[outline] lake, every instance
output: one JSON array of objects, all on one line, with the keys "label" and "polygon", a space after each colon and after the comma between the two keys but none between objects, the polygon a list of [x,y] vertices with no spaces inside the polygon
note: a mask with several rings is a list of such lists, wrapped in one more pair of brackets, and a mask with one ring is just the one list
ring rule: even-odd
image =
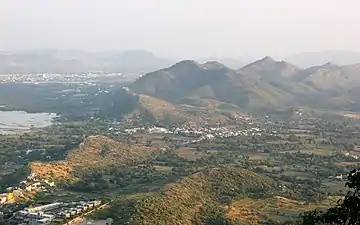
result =
[{"label": "lake", "polygon": [[0,111],[0,134],[15,134],[30,131],[31,127],[37,128],[44,127],[48,126],[52,124],[52,120],[56,117],[56,114],[42,113],[29,113],[21,111]]}]

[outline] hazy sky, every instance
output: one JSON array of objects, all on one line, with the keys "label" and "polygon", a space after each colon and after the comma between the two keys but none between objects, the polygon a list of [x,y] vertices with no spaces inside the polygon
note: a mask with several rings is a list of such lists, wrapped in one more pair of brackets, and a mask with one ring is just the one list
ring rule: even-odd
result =
[{"label": "hazy sky", "polygon": [[211,56],[228,56],[235,57],[247,55],[266,55],[279,56],[306,51],[337,50],[347,50],[360,51],[360,0],[355,0],[0,0],[0,49],[13,50],[36,48],[80,49],[89,50],[118,50],[141,49],[151,51],[161,56],[177,58]]}]

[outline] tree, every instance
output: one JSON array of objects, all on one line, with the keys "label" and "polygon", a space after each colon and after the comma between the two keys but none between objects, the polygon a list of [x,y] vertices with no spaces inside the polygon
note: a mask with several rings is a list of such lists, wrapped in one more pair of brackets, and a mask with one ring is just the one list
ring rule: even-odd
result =
[{"label": "tree", "polygon": [[289,141],[294,142],[298,140],[298,137],[296,135],[292,134],[288,137],[288,139]]},{"label": "tree", "polygon": [[348,182],[344,185],[350,189],[346,194],[344,199],[339,201],[337,206],[329,209],[325,212],[317,211],[319,210],[312,211],[305,213],[302,219],[302,224],[305,225],[328,224],[355,225],[360,225],[360,169],[355,169],[349,172],[348,178]]}]

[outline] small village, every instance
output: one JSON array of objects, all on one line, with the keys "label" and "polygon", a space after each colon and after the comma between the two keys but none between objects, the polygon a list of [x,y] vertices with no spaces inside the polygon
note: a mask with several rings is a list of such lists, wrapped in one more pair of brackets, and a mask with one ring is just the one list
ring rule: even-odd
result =
[{"label": "small village", "polygon": [[48,204],[40,204],[35,202],[33,206],[21,203],[29,199],[38,192],[48,192],[55,187],[55,182],[44,179],[39,179],[35,173],[31,173],[27,178],[20,182],[19,186],[13,187],[8,187],[6,193],[0,194],[0,224],[6,223],[10,225],[26,225],[30,224],[37,225],[56,223],[61,224],[66,221],[75,220],[86,214],[93,212],[99,208],[106,205],[99,200],[83,201],[64,203],[66,202],[55,202]]},{"label": "small village", "polygon": [[[199,137],[202,139],[211,139],[216,137],[221,138],[233,137],[238,136],[261,136],[265,130],[257,127],[250,128],[248,129],[238,130],[234,128],[226,127],[201,127],[193,128],[187,127],[175,128],[171,130],[165,128],[159,127],[154,126],[149,128],[142,127],[138,127],[124,130],[124,133],[129,134],[134,134],[140,132],[145,132],[149,134],[170,134],[187,136],[192,137]],[[110,131],[114,130],[114,128],[109,128]]]},{"label": "small village", "polygon": [[96,200],[65,203],[63,202],[56,202],[44,205],[35,203],[35,205],[28,205],[24,204],[24,208],[18,210],[24,200],[37,193],[51,191],[51,188],[55,188],[55,183],[52,181],[38,179],[36,174],[32,173],[16,187],[11,187],[7,188],[7,192],[0,194],[1,199],[0,210],[0,223],[6,221],[9,225],[28,224],[49,224],[53,222],[57,222],[60,223],[64,221],[78,217],[86,213],[94,210],[102,204],[101,201]]},{"label": "small village", "polygon": [[27,194],[32,194],[38,192],[47,192],[49,188],[54,187],[55,185],[54,181],[49,181],[45,179],[43,180],[39,179],[36,175],[37,174],[31,173],[27,178],[20,182],[18,186],[16,187],[9,187],[7,188],[7,192],[5,193],[0,194],[0,206],[3,205],[13,203],[22,198],[26,198]]}]

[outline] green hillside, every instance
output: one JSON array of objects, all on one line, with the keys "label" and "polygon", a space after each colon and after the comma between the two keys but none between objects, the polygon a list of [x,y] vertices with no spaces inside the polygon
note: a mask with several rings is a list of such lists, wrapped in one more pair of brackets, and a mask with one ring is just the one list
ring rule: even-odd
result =
[{"label": "green hillside", "polygon": [[184,225],[201,224],[225,224],[223,223],[214,223],[227,221],[224,206],[236,198],[249,197],[255,198],[268,196],[272,196],[279,193],[278,189],[279,184],[273,180],[243,169],[231,167],[222,167],[220,168],[208,169],[190,176],[176,183],[161,194],[146,198],[139,201],[134,204],[134,208],[128,220],[128,224],[138,225],[143,224],[152,224],[156,225],[167,224],[180,224]]},{"label": "green hillside", "polygon": [[142,225],[165,225],[169,224],[180,225],[214,225],[225,224],[229,225],[248,224],[258,224],[270,220],[279,220],[284,221],[290,219],[294,219],[294,215],[298,215],[303,212],[319,208],[326,208],[337,203],[338,197],[329,197],[322,201],[317,203],[307,203],[286,197],[294,194],[288,189],[284,189],[280,183],[272,179],[249,171],[244,169],[227,166],[223,166],[218,168],[208,169],[189,176],[171,185],[164,192],[151,195],[135,195],[120,199],[110,208],[94,216],[102,218],[106,216],[115,216],[116,221],[121,221],[121,224]]}]

